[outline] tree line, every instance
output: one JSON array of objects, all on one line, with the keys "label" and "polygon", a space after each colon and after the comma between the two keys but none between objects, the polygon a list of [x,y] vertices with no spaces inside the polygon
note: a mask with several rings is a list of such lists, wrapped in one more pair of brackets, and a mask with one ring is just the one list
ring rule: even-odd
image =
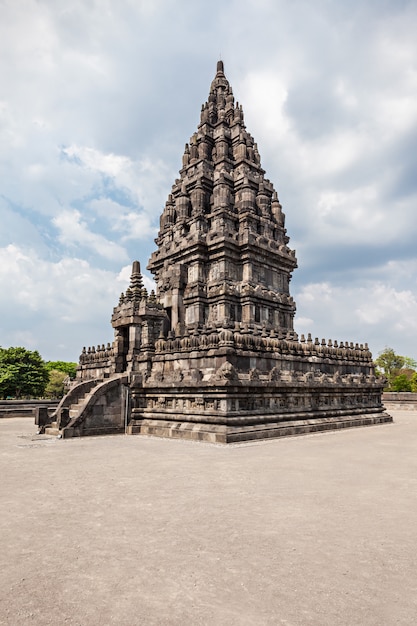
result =
[{"label": "tree line", "polygon": [[66,378],[75,379],[77,364],[72,362],[58,361],[44,361],[38,351],[33,351],[20,347],[0,348],[0,395],[1,399],[40,398],[59,398],[63,396],[65,391]]}]

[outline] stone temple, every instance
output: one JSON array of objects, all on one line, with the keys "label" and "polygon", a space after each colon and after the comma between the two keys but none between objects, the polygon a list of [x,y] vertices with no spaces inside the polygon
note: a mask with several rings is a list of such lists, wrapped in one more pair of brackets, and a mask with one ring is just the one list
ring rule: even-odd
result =
[{"label": "stone temple", "polygon": [[155,279],[158,291],[148,294],[143,285],[139,262],[133,262],[131,282],[110,317],[115,335],[113,343],[82,350],[75,382],[51,418],[41,413],[38,425],[63,437],[122,432],[225,443],[305,433],[313,431],[392,422],[381,403],[383,381],[375,377],[372,356],[367,345],[299,337],[293,327],[296,305],[290,294],[290,277],[297,264],[285,227],[285,217],[274,186],[265,175],[256,143],[245,127],[243,109],[235,100],[220,60],[197,130],[185,147],[181,169],[162,212],[158,237],[148,267]]}]

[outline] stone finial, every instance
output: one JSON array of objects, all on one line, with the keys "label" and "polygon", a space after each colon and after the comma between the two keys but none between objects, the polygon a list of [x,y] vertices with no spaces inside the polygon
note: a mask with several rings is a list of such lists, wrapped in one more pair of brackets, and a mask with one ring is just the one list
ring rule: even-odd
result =
[{"label": "stone finial", "polygon": [[218,74],[220,73],[224,74],[224,64],[222,60],[219,60],[217,63],[217,69],[216,73]]},{"label": "stone finial", "polygon": [[140,274],[140,265],[139,261],[134,261],[132,265],[132,278],[134,274]]},{"label": "stone finial", "polygon": [[189,164],[190,158],[190,152],[188,143],[186,143],[183,157],[182,161],[184,167]]},{"label": "stone finial", "polygon": [[132,265],[132,271],[130,284],[128,289],[126,292],[126,296],[128,295],[128,291],[130,292],[129,295],[133,300],[140,300],[142,295],[143,281],[140,269],[140,265],[139,261],[134,261]]}]

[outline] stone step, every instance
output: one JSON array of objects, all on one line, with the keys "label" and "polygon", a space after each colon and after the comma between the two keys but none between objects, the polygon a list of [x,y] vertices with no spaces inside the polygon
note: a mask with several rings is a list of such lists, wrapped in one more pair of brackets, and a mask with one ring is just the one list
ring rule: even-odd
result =
[{"label": "stone step", "polygon": [[[90,391],[84,394],[78,398],[77,402],[71,405],[69,411],[69,415],[70,419],[78,417],[81,411],[81,410],[85,403],[86,399],[91,392],[91,388]],[[98,383],[103,382],[100,380],[98,380]]]},{"label": "stone step", "polygon": [[78,417],[80,413],[81,409],[84,404],[86,397],[87,393],[86,395],[79,399],[77,403],[72,404],[69,410],[69,414],[70,418]]},{"label": "stone step", "polygon": [[57,436],[59,435],[59,429],[55,426],[54,428],[52,425],[45,428],[45,433],[46,435]]},{"label": "stone step", "polygon": [[77,409],[82,406],[85,400],[85,397],[83,397],[75,403],[73,403],[71,404],[71,408],[75,408]]}]

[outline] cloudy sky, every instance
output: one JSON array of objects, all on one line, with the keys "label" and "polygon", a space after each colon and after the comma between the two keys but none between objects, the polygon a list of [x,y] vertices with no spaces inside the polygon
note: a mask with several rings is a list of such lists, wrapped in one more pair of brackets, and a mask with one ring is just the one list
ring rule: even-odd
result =
[{"label": "cloudy sky", "polygon": [[397,0],[175,0],[0,0],[0,346],[20,345],[38,350],[46,360],[77,360],[82,347],[113,340],[109,318],[120,293],[127,287],[132,260],[139,259],[144,270],[154,245],[160,213],[180,167],[184,144],[195,130],[220,55],[237,100],[243,105],[247,127],[258,143],[264,169],[278,191],[286,216],[286,227],[300,264],[292,280],[292,293],[297,303],[296,331],[328,339],[368,342],[375,356],[388,345],[400,354],[417,358],[417,1]]}]

